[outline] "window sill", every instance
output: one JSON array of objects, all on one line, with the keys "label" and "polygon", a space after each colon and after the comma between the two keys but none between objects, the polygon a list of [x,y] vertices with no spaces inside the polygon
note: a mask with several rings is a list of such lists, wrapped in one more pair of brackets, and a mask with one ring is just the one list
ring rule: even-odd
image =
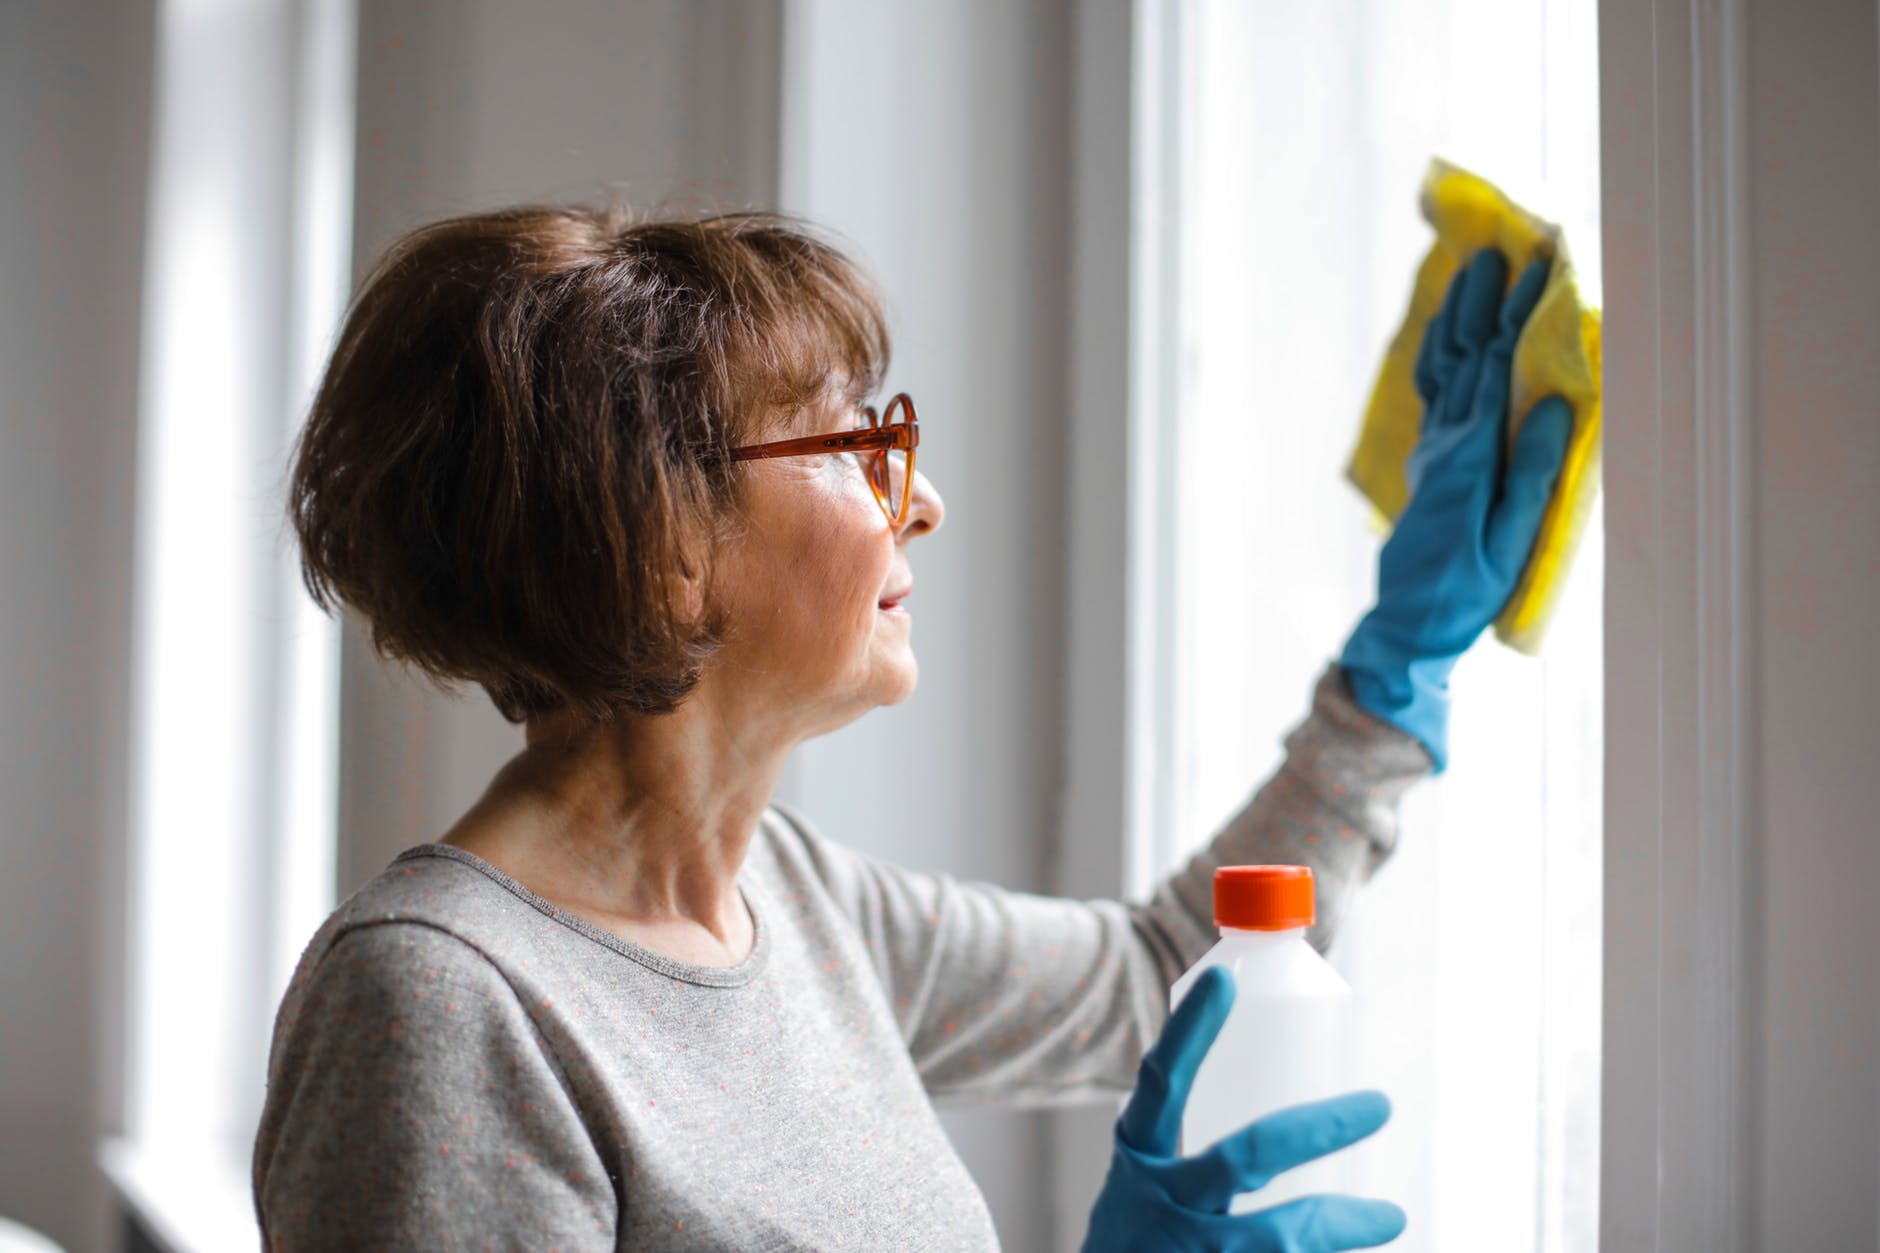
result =
[{"label": "window sill", "polygon": [[117,1196],[166,1253],[251,1253],[260,1246],[260,1233],[253,1207],[248,1167],[212,1146],[172,1145],[163,1149],[112,1137],[99,1144],[98,1163]]}]

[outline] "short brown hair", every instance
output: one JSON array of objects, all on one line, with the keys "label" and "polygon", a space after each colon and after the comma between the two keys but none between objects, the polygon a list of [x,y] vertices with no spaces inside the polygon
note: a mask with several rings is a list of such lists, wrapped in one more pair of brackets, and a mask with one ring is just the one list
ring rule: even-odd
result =
[{"label": "short brown hair", "polygon": [[736,468],[727,451],[839,385],[857,400],[878,387],[890,347],[874,285],[850,259],[799,221],[764,212],[636,221],[622,208],[525,207],[437,221],[396,241],[359,288],[295,451],[289,503],[307,589],[328,612],[343,602],[365,616],[380,654],[411,663],[443,687],[464,679],[480,684],[511,723],[566,707],[598,721],[618,712],[669,713],[693,687],[726,626],[712,617],[685,619],[677,595],[681,577],[709,578],[712,545],[737,513]]}]

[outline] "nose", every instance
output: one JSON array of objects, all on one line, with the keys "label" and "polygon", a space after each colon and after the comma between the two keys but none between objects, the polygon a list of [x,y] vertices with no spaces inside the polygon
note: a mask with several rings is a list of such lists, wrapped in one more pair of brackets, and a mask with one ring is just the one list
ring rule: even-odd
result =
[{"label": "nose", "polygon": [[916,469],[908,510],[897,531],[897,542],[904,543],[913,537],[937,530],[944,519],[945,509],[943,500],[926,475]]}]

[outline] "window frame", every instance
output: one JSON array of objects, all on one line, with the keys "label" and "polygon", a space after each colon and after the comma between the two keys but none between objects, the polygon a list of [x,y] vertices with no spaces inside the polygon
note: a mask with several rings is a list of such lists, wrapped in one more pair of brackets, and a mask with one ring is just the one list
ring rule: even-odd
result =
[{"label": "window frame", "polygon": [[[1058,849],[1077,853],[1059,858],[1052,887],[1066,897],[1140,897],[1152,886],[1166,850],[1157,844],[1173,704],[1155,666],[1157,640],[1168,636],[1166,572],[1156,569],[1155,531],[1166,524],[1168,467],[1161,465],[1153,417],[1167,404],[1164,357],[1172,338],[1143,312],[1162,300],[1175,268],[1160,224],[1170,210],[1160,189],[1177,155],[1169,145],[1168,109],[1176,94],[1170,58],[1175,54],[1170,16],[1159,0],[1078,0],[1073,18],[1070,201],[1078,207],[1071,229],[1067,392],[1080,434],[1068,447],[1065,696],[1061,729],[1063,784]],[[1066,1253],[1079,1249],[1109,1159],[1115,1111],[1097,1107],[1049,1114],[1056,1247]]]},{"label": "window frame", "polygon": [[[335,903],[340,627],[307,597],[283,507],[287,457],[343,313],[350,280],[357,0],[279,0],[252,13],[223,13],[176,3],[158,5],[140,390],[132,693],[131,809],[127,828],[122,1018],[112,1015],[115,1109],[95,1157],[118,1202],[151,1240],[178,1253],[253,1248],[260,1235],[250,1192],[250,1146],[263,1095],[253,1070],[266,1061],[272,1019],[305,944]],[[226,226],[220,238],[204,235],[204,220]],[[224,545],[215,558],[201,552],[211,538]]]},{"label": "window frame", "polygon": [[1646,6],[1603,0],[1600,6],[1603,216],[1606,224],[1605,489],[1607,527],[1604,1039],[1602,1043],[1601,1239],[1605,1248],[1738,1250],[1753,1242],[1746,1056],[1751,1045],[1749,880],[1760,785],[1752,751],[1757,730],[1754,340],[1749,302],[1747,77],[1744,0],[1657,0]]}]

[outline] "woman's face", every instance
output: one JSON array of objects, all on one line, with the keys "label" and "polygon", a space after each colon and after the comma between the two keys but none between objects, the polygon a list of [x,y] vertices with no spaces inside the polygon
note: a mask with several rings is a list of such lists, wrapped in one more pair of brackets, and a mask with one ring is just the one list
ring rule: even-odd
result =
[{"label": "woman's face", "polygon": [[[907,550],[910,540],[939,528],[945,506],[929,481],[917,472],[907,515],[898,527],[891,526],[853,453],[756,460],[745,467],[746,526],[718,552],[712,594],[729,621],[723,645],[707,668],[743,694],[767,704],[806,737],[835,729],[876,706],[900,702],[914,690],[917,674],[906,595],[914,581]],[[864,421],[845,401],[833,398],[809,407],[784,431],[762,437],[772,439],[853,428]]]}]

